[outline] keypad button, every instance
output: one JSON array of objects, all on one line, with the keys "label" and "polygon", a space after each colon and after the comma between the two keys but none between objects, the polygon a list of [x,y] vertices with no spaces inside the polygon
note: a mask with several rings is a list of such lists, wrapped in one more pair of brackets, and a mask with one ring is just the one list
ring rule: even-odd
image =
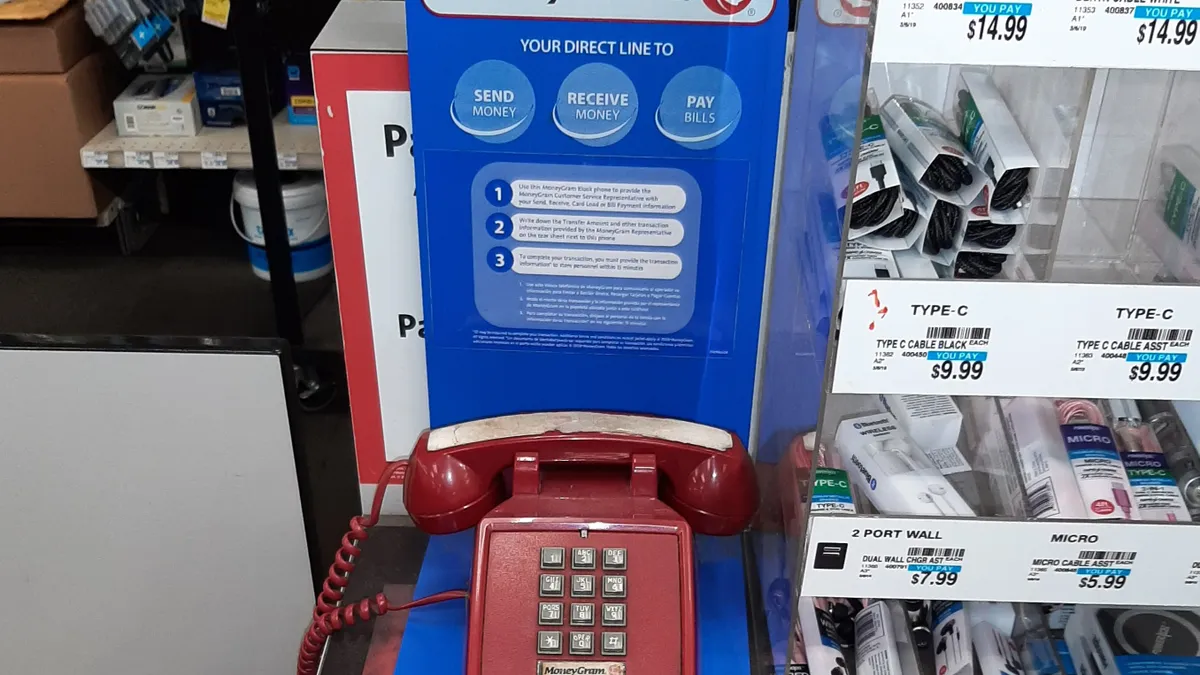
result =
[{"label": "keypad button", "polygon": [[571,614],[570,623],[574,626],[590,626],[594,624],[594,606],[589,603],[571,603]]},{"label": "keypad button", "polygon": [[618,603],[604,603],[602,607],[602,625],[622,627],[626,625],[625,605]]},{"label": "keypad button", "polygon": [[605,575],[603,578],[603,588],[602,592],[604,598],[624,598],[626,595],[626,576],[615,576]]},{"label": "keypad button", "polygon": [[563,622],[563,603],[547,602],[539,603],[539,625],[561,625]]},{"label": "keypad button", "polygon": [[570,632],[570,638],[569,653],[573,655],[591,655],[594,653],[593,642],[593,634],[590,632]]},{"label": "keypad button", "polygon": [[540,577],[540,595],[548,597],[559,597],[563,596],[564,575],[558,574],[542,574]]},{"label": "keypad button", "polygon": [[538,631],[538,645],[537,650],[538,654],[552,654],[557,655],[562,653],[561,635],[561,631]]},{"label": "keypad button", "polygon": [[605,548],[603,551],[603,569],[610,570],[622,570],[626,569],[626,549],[622,548]]},{"label": "keypad button", "polygon": [[607,656],[623,656],[626,654],[625,633],[619,632],[603,632],[601,635],[601,654]]},{"label": "keypad button", "polygon": [[572,548],[572,567],[575,569],[595,569],[595,548]]},{"label": "keypad button", "polygon": [[572,575],[572,590],[571,595],[574,597],[594,597],[594,577],[590,575]]},{"label": "keypad button", "polygon": [[561,547],[543,547],[541,550],[541,567],[544,569],[564,569],[565,563],[565,549]]}]

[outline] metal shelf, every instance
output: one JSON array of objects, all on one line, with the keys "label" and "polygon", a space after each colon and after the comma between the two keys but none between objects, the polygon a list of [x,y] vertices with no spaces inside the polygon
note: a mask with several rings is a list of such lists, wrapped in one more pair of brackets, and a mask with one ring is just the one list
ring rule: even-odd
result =
[{"label": "metal shelf", "polygon": [[[252,165],[248,127],[221,128],[205,127],[194,137],[118,137],[115,122],[109,124],[80,150],[81,164],[86,168],[192,169],[251,169]],[[282,112],[274,118],[275,145],[280,170],[321,170],[321,154],[317,126],[290,125],[287,121],[286,112]]]}]

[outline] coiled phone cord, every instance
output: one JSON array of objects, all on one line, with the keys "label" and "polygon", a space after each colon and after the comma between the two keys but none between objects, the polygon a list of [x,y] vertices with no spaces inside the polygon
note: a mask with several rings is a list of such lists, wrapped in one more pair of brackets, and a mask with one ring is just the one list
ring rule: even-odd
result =
[{"label": "coiled phone cord", "polygon": [[1017,207],[1028,191],[1030,170],[1027,168],[1010,170],[1004,173],[994,190],[991,202],[990,209],[1003,211],[1013,209]]},{"label": "coiled phone cord", "polygon": [[938,201],[932,212],[925,237],[924,252],[929,255],[935,255],[945,249],[951,248],[954,244],[954,240],[961,221],[962,213],[960,208],[944,201]]},{"label": "coiled phone cord", "polygon": [[954,156],[942,154],[937,157],[926,169],[921,182],[933,189],[945,192],[955,192],[973,182],[973,176],[964,161]]},{"label": "coiled phone cord", "polygon": [[1070,399],[1068,400],[1059,400],[1055,402],[1060,424],[1084,423],[1098,425],[1106,425],[1104,414],[1098,406],[1090,401],[1081,399]]},{"label": "coiled phone cord", "polygon": [[968,224],[964,237],[964,241],[973,243],[986,248],[997,249],[1006,246],[1015,236],[1017,229],[1016,225],[995,224],[990,221],[981,221],[974,223]]},{"label": "coiled phone cord", "polygon": [[909,234],[916,225],[918,215],[916,211],[909,209],[905,209],[901,217],[870,234],[873,236],[902,238]]},{"label": "coiled phone cord", "polygon": [[392,477],[403,481],[408,462],[405,458],[388,463],[377,482],[370,514],[350,519],[349,531],[344,535],[317,600],[312,620],[306,631],[300,647],[297,665],[297,675],[315,675],[327,639],[335,631],[389,612],[400,611],[460,598],[467,598],[469,594],[467,590],[450,590],[437,593],[399,605],[391,605],[383,592],[348,605],[340,606],[351,573],[355,567],[357,557],[363,553],[359,544],[368,538],[368,530],[378,523],[385,493]]},{"label": "coiled phone cord", "polygon": [[852,203],[851,210],[850,229],[855,230],[877,226],[890,214],[898,197],[900,188],[894,186],[876,192]]},{"label": "coiled phone cord", "polygon": [[978,252],[963,252],[958,255],[954,267],[954,278],[975,279],[992,279],[1001,273],[1004,263],[1007,258],[1006,254]]}]

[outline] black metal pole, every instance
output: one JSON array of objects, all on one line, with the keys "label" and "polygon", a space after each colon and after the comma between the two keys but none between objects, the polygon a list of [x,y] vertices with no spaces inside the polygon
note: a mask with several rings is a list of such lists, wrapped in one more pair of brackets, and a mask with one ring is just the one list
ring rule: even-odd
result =
[{"label": "black metal pole", "polygon": [[234,14],[230,23],[237,49],[254,175],[270,274],[270,283],[278,335],[295,347],[303,346],[303,331],[297,290],[293,270],[273,127],[273,119],[268,82],[270,63],[268,59],[270,41],[265,17],[267,6],[262,0],[236,0],[233,4]]}]

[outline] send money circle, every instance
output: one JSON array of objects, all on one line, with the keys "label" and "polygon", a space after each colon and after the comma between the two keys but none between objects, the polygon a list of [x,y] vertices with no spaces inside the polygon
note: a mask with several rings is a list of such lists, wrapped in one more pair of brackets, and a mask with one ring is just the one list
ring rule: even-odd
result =
[{"label": "send money circle", "polygon": [[466,70],[458,81],[450,110],[451,118],[458,128],[482,141],[490,143],[506,143],[519,137],[529,126],[534,116],[535,98],[533,88],[527,77],[514,65],[498,60],[487,60],[476,63]]},{"label": "send money circle", "polygon": [[626,74],[614,66],[604,63],[589,63],[577,68],[567,76],[560,87],[553,113],[553,120],[559,131],[583,144],[594,147],[611,145],[625,137],[633,126],[637,116],[638,98],[634,84]]},{"label": "send money circle", "polygon": [[732,79],[720,69],[709,66],[693,66],[682,71],[670,80],[663,92],[655,121],[660,132],[668,138],[689,149],[701,150],[717,147],[731,136],[739,123],[742,111],[742,100],[738,88]]}]

